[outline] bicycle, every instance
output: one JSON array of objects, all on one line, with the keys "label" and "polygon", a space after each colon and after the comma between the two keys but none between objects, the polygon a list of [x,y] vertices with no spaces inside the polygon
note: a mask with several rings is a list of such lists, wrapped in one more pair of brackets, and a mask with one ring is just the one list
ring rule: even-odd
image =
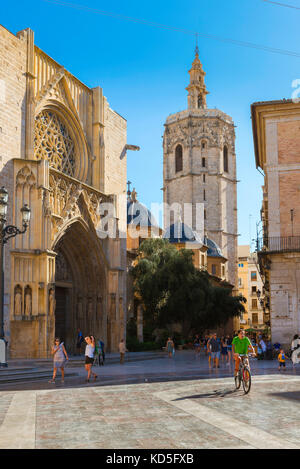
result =
[{"label": "bicycle", "polygon": [[251,373],[249,365],[248,356],[249,355],[239,355],[240,359],[240,362],[238,374],[235,377],[235,386],[237,390],[240,388],[242,382],[243,385],[244,393],[248,394],[251,388]]}]

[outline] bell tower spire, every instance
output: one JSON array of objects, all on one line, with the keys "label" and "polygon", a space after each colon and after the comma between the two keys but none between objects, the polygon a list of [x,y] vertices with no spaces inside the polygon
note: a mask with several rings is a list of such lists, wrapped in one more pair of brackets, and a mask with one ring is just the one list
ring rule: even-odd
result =
[{"label": "bell tower spire", "polygon": [[186,89],[188,92],[188,109],[206,109],[206,95],[209,93],[206,89],[204,78],[206,74],[203,69],[202,65],[199,58],[199,54],[198,41],[196,41],[195,58],[192,64],[192,68],[189,70],[190,78],[190,84]]}]

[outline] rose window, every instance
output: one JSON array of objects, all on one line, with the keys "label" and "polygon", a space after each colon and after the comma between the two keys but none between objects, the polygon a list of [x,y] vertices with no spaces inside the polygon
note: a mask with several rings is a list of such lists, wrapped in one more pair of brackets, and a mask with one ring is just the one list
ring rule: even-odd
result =
[{"label": "rose window", "polygon": [[52,167],[74,178],[76,165],[75,160],[75,145],[72,137],[65,124],[56,113],[49,111],[42,111],[37,117],[35,123],[35,135],[34,139],[35,155],[38,159],[47,159]]}]

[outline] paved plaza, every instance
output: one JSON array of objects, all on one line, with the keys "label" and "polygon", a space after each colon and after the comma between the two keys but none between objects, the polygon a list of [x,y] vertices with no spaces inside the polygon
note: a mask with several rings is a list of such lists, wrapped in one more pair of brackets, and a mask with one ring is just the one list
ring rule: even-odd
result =
[{"label": "paved plaza", "polygon": [[64,386],[58,381],[54,386],[45,381],[0,385],[0,448],[72,449],[77,448],[135,449],[268,448],[288,449],[300,448],[300,370],[292,368],[291,363],[285,372],[278,373],[276,361],[252,361],[253,385],[249,395],[244,395],[242,391],[235,391],[232,376],[232,366],[221,365],[220,369],[209,370],[205,356],[195,359],[193,352],[178,352],[174,360],[160,355],[157,359],[134,362],[128,362],[123,365],[112,364],[97,368],[99,379],[94,383],[84,383],[85,373],[83,368],[72,368],[71,376],[67,376]]}]

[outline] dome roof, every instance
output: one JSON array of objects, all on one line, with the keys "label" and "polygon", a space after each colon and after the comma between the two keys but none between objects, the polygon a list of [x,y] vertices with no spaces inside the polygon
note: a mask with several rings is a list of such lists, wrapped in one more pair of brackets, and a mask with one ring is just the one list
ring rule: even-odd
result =
[{"label": "dome roof", "polygon": [[212,240],[206,237],[205,238],[205,243],[208,248],[207,255],[209,257],[224,257],[222,254],[220,247]]},{"label": "dome roof", "polygon": [[164,239],[168,239],[172,243],[198,243],[203,244],[197,233],[192,230],[189,226],[180,221],[178,221],[168,227],[165,232],[163,236]]},{"label": "dome roof", "polygon": [[143,227],[152,227],[150,226],[158,227],[157,222],[152,214],[145,205],[137,201],[129,200],[127,202],[127,225],[131,225]]}]

